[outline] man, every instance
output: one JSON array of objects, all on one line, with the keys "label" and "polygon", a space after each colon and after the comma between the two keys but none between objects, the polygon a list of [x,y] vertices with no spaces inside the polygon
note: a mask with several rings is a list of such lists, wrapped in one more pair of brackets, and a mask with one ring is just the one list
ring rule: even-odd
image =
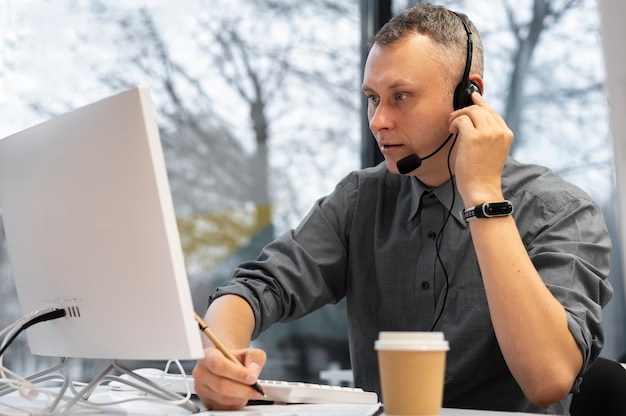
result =
[{"label": "man", "polygon": [[385,164],[350,174],[339,183],[332,194],[318,201],[300,226],[266,246],[256,261],[240,265],[231,281],[213,295],[206,316],[208,324],[238,355],[244,366],[234,365],[210,347],[194,369],[197,393],[209,408],[237,408],[258,397],[250,385],[256,380],[266,359],[264,351],[249,348],[251,340],[274,322],[296,319],[326,304],[347,298],[350,350],[356,386],[381,393],[374,345],[379,330],[442,330],[449,343],[443,406],[566,414],[581,375],[599,354],[603,341],[601,310],[613,294],[608,279],[610,243],[602,215],[587,195],[542,167],[523,165],[507,157],[514,136],[499,115],[483,100],[482,47],[476,30],[466,17],[433,5],[416,5],[393,19],[374,37],[364,71],[363,90],[367,96],[370,127],[385,158]]}]

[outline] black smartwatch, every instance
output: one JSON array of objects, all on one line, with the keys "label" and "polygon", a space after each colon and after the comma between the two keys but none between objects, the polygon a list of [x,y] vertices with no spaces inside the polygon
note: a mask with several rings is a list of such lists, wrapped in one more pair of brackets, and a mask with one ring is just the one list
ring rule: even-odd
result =
[{"label": "black smartwatch", "polygon": [[507,200],[499,202],[488,202],[472,207],[464,209],[460,213],[461,219],[467,223],[468,222],[480,218],[486,218],[506,216],[511,215],[513,211],[513,206],[511,202]]}]

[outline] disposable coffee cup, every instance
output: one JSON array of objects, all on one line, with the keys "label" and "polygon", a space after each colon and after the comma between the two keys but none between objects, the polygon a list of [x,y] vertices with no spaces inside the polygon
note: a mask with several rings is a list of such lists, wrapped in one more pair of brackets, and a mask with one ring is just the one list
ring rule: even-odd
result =
[{"label": "disposable coffee cup", "polygon": [[392,416],[433,416],[441,414],[446,356],[449,346],[442,332],[379,332],[379,338],[375,343],[379,361],[379,369],[382,391],[382,399],[385,415]]}]

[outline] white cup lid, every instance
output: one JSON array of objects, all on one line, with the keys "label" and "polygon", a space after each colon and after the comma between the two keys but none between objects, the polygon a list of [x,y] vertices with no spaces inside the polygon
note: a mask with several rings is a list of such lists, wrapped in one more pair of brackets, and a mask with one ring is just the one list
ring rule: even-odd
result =
[{"label": "white cup lid", "polygon": [[449,351],[449,343],[445,341],[443,332],[398,331],[384,331],[379,333],[379,338],[375,343],[375,350],[409,350],[432,351]]}]

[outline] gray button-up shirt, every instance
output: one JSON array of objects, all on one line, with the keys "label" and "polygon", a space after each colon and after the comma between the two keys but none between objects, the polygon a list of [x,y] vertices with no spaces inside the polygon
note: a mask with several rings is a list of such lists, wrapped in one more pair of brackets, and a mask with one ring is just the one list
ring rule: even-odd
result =
[{"label": "gray button-up shirt", "polygon": [[[458,215],[464,204],[451,181],[435,189],[426,189],[416,178],[392,174],[382,165],[351,173],[339,183],[332,194],[319,200],[299,226],[266,246],[255,261],[244,263],[235,272],[234,278],[213,295],[211,299],[228,293],[241,296],[250,303],[256,318],[255,337],[274,322],[294,320],[328,303],[335,303],[345,297],[347,302],[350,350],[356,385],[380,393],[376,351],[372,348],[380,330],[442,330],[450,345],[446,367],[444,406],[469,408],[568,414],[570,398],[546,408],[538,408],[527,401],[507,367],[495,336],[482,280],[469,229]],[[580,346],[587,367],[599,354],[603,341],[601,309],[611,297],[612,290],[608,281],[610,241],[604,220],[598,208],[582,190],[562,180],[545,168],[521,164],[509,158],[503,173],[503,193],[513,204],[515,221],[530,258],[551,292],[566,309],[570,330]]]}]

